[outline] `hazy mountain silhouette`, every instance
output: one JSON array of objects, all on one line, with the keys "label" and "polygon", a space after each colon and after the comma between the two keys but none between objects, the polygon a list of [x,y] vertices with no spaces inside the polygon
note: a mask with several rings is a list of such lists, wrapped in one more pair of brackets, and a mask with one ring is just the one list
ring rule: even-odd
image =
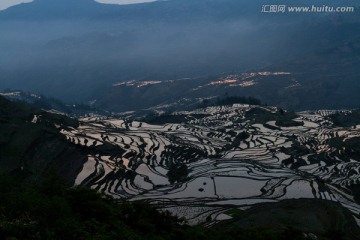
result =
[{"label": "hazy mountain silhouette", "polygon": [[101,12],[102,11],[106,10],[109,6],[98,3],[92,0],[36,0],[29,3],[17,5],[0,12],[0,19],[5,20],[42,20],[57,19],[86,18],[90,16]]},{"label": "hazy mountain silhouette", "polygon": [[[7,88],[42,93],[68,102],[98,100],[108,97],[114,83],[135,80],[167,80],[187,77],[212,76],[222,73],[240,73],[245,71],[261,69],[267,66],[302,58],[339,46],[360,36],[360,21],[359,10],[352,14],[261,14],[261,6],[267,1],[209,0],[175,0],[122,6],[101,4],[91,0],[35,0],[34,2],[15,6],[0,12],[0,49],[2,53],[0,57],[0,89]],[[354,1],[345,2],[336,0],[330,4],[351,5]],[[307,0],[300,5],[313,4],[313,1]],[[321,0],[315,3],[320,5],[326,2]]]}]

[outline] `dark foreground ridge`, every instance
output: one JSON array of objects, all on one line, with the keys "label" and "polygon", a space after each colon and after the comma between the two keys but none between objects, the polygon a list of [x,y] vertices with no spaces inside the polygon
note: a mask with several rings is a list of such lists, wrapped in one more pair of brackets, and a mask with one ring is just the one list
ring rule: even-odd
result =
[{"label": "dark foreground ridge", "polygon": [[[281,229],[289,231],[291,229],[309,233],[313,233],[331,239],[359,239],[359,229],[356,223],[351,216],[351,212],[343,207],[338,203],[325,200],[303,199],[294,199],[290,200],[286,200],[276,203],[264,203],[243,212],[233,212],[235,218],[225,223],[225,227],[229,227],[235,229],[257,229],[266,228]],[[223,227],[220,223],[218,227]]]},{"label": "dark foreground ridge", "polygon": [[180,239],[210,239],[241,240],[312,239],[310,234],[302,234],[311,230],[321,236],[317,239],[337,239],[358,239],[359,230],[350,213],[339,204],[321,200],[288,200],[272,205],[263,205],[250,210],[242,211],[230,210],[238,216],[233,220],[211,228],[207,228],[200,226],[189,226],[182,224],[182,220],[170,215],[168,212],[160,211],[145,202],[139,201],[135,202],[117,201],[107,196],[85,187],[67,188],[60,179],[51,173],[37,186],[26,185],[22,184],[12,177],[5,175],[0,175],[0,239],[64,239],[68,240],[91,239]]}]

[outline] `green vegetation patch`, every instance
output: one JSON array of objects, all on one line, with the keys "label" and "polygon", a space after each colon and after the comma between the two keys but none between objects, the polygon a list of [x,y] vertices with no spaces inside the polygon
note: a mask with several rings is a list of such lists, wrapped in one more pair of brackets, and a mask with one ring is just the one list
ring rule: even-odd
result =
[{"label": "green vegetation patch", "polygon": [[254,122],[255,123],[260,123],[265,124],[270,121],[275,121],[276,126],[284,127],[303,126],[304,123],[299,121],[292,120],[298,117],[297,113],[291,112],[287,112],[282,109],[280,109],[276,112],[272,112],[263,108],[258,107],[254,108],[253,108],[246,112],[245,117],[249,120]]},{"label": "green vegetation patch", "polygon": [[236,218],[241,216],[244,212],[244,211],[238,208],[235,208],[231,209],[225,212],[225,214],[226,214],[234,218],[234,217]]},{"label": "green vegetation patch", "polygon": [[170,183],[181,182],[185,181],[187,178],[189,171],[188,166],[187,168],[186,164],[172,164],[170,167],[168,172],[167,175],[170,182]]},{"label": "green vegetation patch", "polygon": [[331,115],[329,117],[333,123],[337,126],[342,127],[352,127],[360,124],[360,109],[356,109],[358,110],[354,110],[348,113],[339,112]]},{"label": "green vegetation patch", "polygon": [[236,135],[234,139],[231,144],[227,144],[224,146],[224,150],[227,151],[237,147],[239,147],[240,144],[248,138],[250,137],[249,133],[248,133],[245,131],[242,132]]}]

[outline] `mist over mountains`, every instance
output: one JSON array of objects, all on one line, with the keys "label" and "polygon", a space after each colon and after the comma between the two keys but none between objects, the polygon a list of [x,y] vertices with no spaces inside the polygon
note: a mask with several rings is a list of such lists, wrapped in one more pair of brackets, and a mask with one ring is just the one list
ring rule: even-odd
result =
[{"label": "mist over mountains", "polygon": [[[77,101],[84,102],[96,100],[102,105],[117,111],[127,110],[121,107],[113,107],[119,98],[138,97],[126,95],[128,91],[122,91],[120,96],[114,93],[113,84],[130,81],[160,81],[187,78],[206,78],[210,81],[216,80],[219,74],[232,74],[259,70],[272,66],[289,65],[293,60],[302,61],[350,42],[356,42],[360,34],[359,11],[349,14],[264,14],[260,12],[265,1],[211,0],[175,0],[122,6],[101,4],[91,0],[36,0],[31,3],[15,6],[0,12],[0,89],[17,89],[39,93],[59,98],[67,102]],[[153,104],[162,103],[167,96],[177,90],[164,87],[161,91],[165,96]],[[356,1],[335,1],[330,4],[353,5]],[[359,58],[358,52],[349,52],[353,59]],[[314,1],[305,1],[301,5],[312,5]],[[150,95],[156,94],[150,87],[146,92]],[[217,90],[215,94],[222,94],[228,90]],[[276,102],[286,102],[292,99],[287,98]],[[317,1],[319,5],[329,2]],[[254,94],[262,97],[261,91]],[[327,76],[318,76],[323,80]],[[312,62],[306,62],[312,67]],[[296,109],[296,103],[291,105]],[[353,67],[359,66],[354,62]]]}]

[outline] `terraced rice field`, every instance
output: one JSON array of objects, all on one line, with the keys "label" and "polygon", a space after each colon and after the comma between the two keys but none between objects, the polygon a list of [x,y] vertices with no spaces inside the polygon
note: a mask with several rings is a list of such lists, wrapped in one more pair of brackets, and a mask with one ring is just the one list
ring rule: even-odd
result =
[{"label": "terraced rice field", "polygon": [[[349,139],[360,137],[360,126],[345,129],[334,127],[328,116],[333,111],[301,112],[295,121],[303,122],[303,126],[291,127],[277,127],[275,120],[260,124],[256,119],[245,119],[246,112],[254,107],[237,105],[232,107],[210,107],[189,112],[180,112],[176,114],[187,116],[182,124],[153,125],[142,122],[101,117],[92,117],[81,119],[81,125],[78,129],[62,130],[70,141],[88,148],[91,153],[76,180],[76,185],[86,185],[115,197],[134,200],[145,199],[161,206],[180,216],[184,216],[190,224],[206,222],[210,219],[214,222],[230,218],[225,212],[228,205],[236,206],[241,209],[246,209],[257,203],[278,201],[284,199],[313,198],[337,201],[350,210],[356,219],[360,219],[360,207],[349,193],[348,188],[352,183],[359,183],[360,159],[350,158],[345,154],[347,149],[332,146],[331,139],[343,142]],[[168,174],[169,168],[186,164],[188,173],[183,180],[170,183]],[[260,107],[264,110],[271,112],[278,111],[273,107]],[[240,134],[247,137],[239,141]]]}]

